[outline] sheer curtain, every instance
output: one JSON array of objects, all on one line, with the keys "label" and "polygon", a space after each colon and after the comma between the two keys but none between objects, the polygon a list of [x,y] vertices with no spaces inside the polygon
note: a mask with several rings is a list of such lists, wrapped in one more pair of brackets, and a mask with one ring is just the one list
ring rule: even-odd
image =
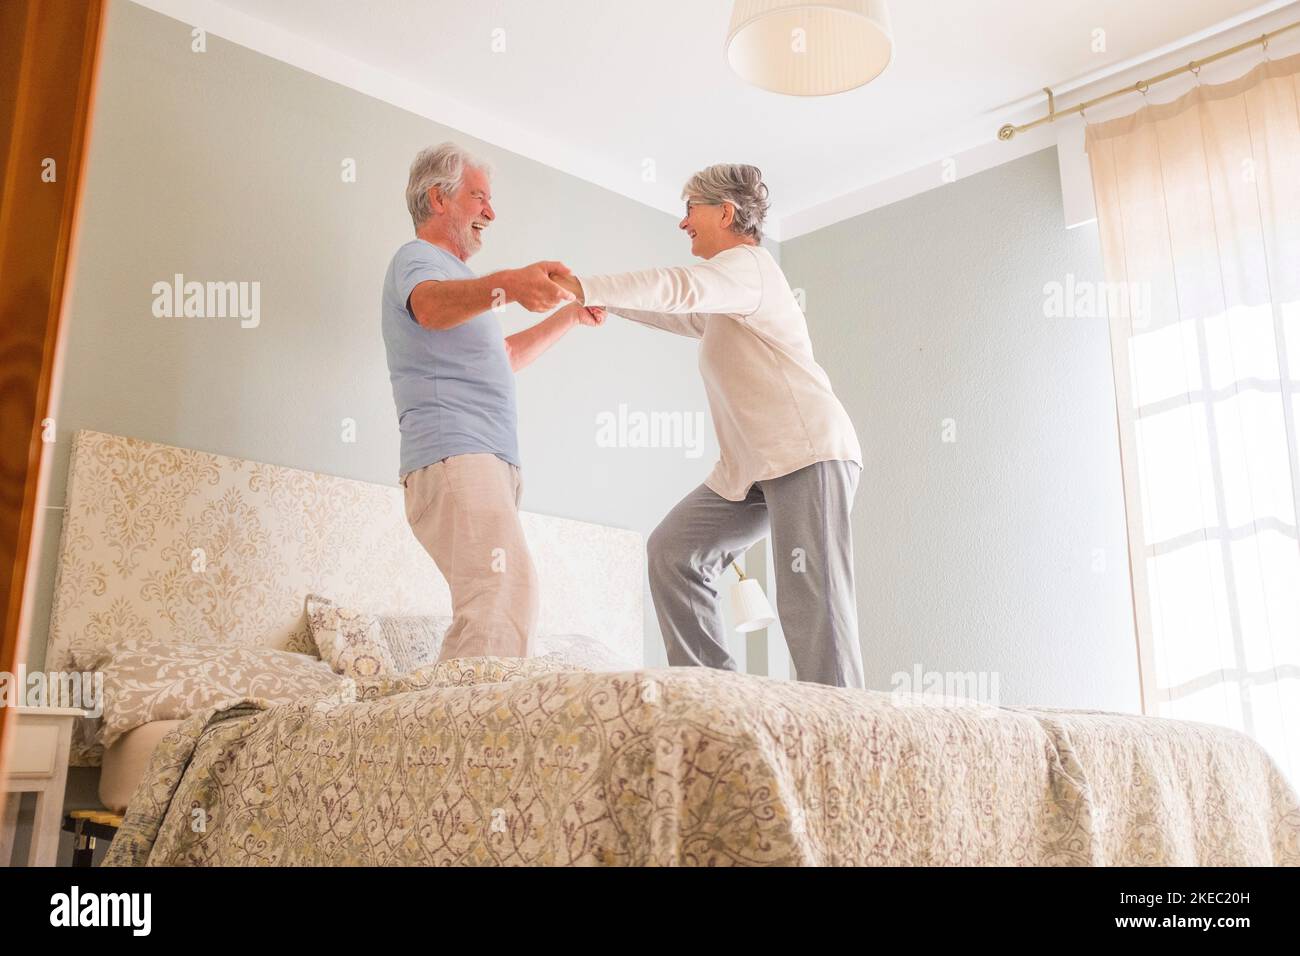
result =
[{"label": "sheer curtain", "polygon": [[1300,63],[1300,55],[1264,63],[1233,82],[1198,86],[1177,100],[1086,128],[1106,279],[1144,709],[1146,713],[1229,726],[1249,734],[1266,748],[1294,785],[1300,784],[1300,458]]}]

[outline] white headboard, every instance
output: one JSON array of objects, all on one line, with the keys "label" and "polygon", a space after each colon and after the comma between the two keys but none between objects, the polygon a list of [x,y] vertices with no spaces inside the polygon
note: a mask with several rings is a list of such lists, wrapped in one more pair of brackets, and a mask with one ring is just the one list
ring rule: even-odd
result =
[{"label": "white headboard", "polygon": [[[451,614],[447,584],[406,523],[402,488],[346,479],[83,429],[73,441],[45,668],[49,671],[73,670],[74,650],[91,650],[133,636],[161,641],[253,644],[313,652],[304,614],[304,596],[313,591],[345,604],[403,614]],[[597,639],[635,667],[643,663],[642,600],[644,549],[640,533],[524,512],[522,519],[542,587],[539,633],[581,633]],[[74,745],[73,764],[98,764],[98,752]]]}]

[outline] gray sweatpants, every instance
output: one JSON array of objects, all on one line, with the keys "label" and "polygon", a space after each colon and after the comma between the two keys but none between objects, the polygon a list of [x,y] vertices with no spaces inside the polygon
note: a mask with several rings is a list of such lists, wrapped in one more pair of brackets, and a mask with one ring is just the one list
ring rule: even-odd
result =
[{"label": "gray sweatpants", "polygon": [[721,575],[736,557],[771,531],[777,610],[799,680],[855,688],[864,687],[857,623],[850,516],[861,468],[851,461],[823,461],[778,478],[756,482],[743,502],[727,501],[703,484],[678,503],[651,534],[647,545],[650,586],[670,666],[693,665],[736,670],[736,662],[727,650],[718,589],[733,584]]}]

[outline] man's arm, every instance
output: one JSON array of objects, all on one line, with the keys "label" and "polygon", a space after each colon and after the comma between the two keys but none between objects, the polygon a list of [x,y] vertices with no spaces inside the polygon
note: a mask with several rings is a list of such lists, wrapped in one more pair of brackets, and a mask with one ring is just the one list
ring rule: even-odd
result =
[{"label": "man's arm", "polygon": [[520,269],[504,270],[474,279],[438,280],[428,279],[415,285],[408,298],[407,307],[410,314],[423,327],[435,330],[451,329],[495,307],[515,301],[531,312],[545,311],[573,299],[572,295],[550,279],[548,274],[568,275],[568,269],[560,262],[538,262]]},{"label": "man's arm", "polygon": [[570,329],[577,324],[590,325],[601,325],[606,315],[603,309],[589,308],[571,304],[554,313],[544,320],[505,339],[505,347],[512,369],[517,372],[531,363],[557,341]]}]

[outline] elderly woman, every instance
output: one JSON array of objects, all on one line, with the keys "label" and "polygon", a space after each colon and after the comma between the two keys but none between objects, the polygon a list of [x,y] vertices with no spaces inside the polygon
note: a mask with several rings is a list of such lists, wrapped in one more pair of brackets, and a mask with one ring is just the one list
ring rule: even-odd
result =
[{"label": "elderly woman", "polygon": [[698,172],[683,189],[687,212],[678,227],[689,235],[698,264],[604,276],[551,277],[587,304],[656,328],[701,339],[699,363],[722,456],[706,480],[673,508],[651,535],[647,547],[651,589],[670,664],[736,669],[727,649],[715,583],[731,561],[771,531],[778,611],[799,679],[837,686],[864,686],[857,626],[850,515],[862,466],[860,446],[852,424],[813,353],[805,319],[778,264],[760,242],[768,195],[759,168],[725,163]]}]

